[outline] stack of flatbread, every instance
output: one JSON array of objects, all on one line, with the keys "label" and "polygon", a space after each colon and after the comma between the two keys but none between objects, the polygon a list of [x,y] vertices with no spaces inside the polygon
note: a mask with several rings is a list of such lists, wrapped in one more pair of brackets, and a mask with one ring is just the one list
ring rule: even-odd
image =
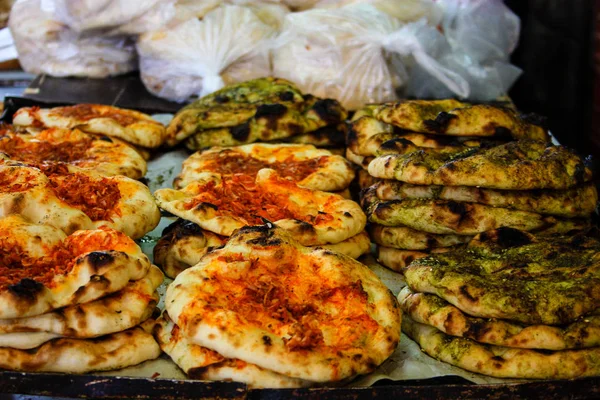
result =
[{"label": "stack of flatbread", "polygon": [[29,222],[18,215],[11,215],[0,219],[0,368],[13,370],[76,373],[123,368],[158,357],[161,349],[147,330],[153,325],[151,318],[159,298],[156,290],[164,278],[158,267],[153,266],[132,239],[110,228],[77,231],[69,235],[49,225],[40,225]]},{"label": "stack of flatbread", "polygon": [[291,82],[281,79],[269,77],[257,79],[238,84],[228,86],[198,100],[185,107],[177,113],[167,129],[167,143],[173,146],[183,141],[189,149],[196,150],[216,146],[231,146],[259,142],[282,141],[305,144],[312,144],[322,147],[344,147],[344,124],[347,114],[343,107],[336,100],[319,98],[303,93]]},{"label": "stack of flatbread", "polygon": [[564,147],[549,145],[547,131],[510,109],[485,105],[470,105],[452,100],[408,101],[366,107],[355,115],[348,136],[347,157],[364,168],[359,173],[359,184],[363,187],[362,204],[370,223],[371,238],[377,245],[379,262],[392,269],[400,270],[414,259],[432,253],[444,252],[464,245],[476,234],[501,227],[510,227],[526,231],[550,233],[564,233],[586,228],[597,201],[597,192],[591,181],[591,173],[580,158]]},{"label": "stack of flatbread", "polygon": [[370,239],[365,229],[366,217],[357,203],[349,199],[348,187],[355,176],[349,161],[340,156],[311,145],[289,144],[262,144],[256,143],[234,147],[218,147],[195,153],[184,162],[181,174],[174,181],[174,189],[160,189],[154,193],[160,207],[181,218],[163,231],[163,236],[154,248],[155,262],[171,277],[196,264],[205,253],[217,247],[223,246],[235,230],[247,225],[260,225],[268,220],[290,231],[301,244],[308,246],[319,246],[357,258],[370,250]]},{"label": "stack of flatbread", "polygon": [[470,371],[501,378],[547,379],[567,379],[600,375],[600,318],[597,311],[600,306],[600,241],[585,234],[563,236],[541,237],[510,228],[501,228],[477,235],[466,248],[415,260],[403,271],[408,285],[398,294],[403,314],[402,330],[420,345],[424,352],[438,359]]},{"label": "stack of flatbread", "polygon": [[287,232],[271,224],[241,228],[222,248],[205,255],[197,265],[182,272],[168,288],[166,298],[166,310],[155,328],[155,335],[162,349],[191,377],[210,380],[231,380],[243,382],[252,387],[305,387],[331,382],[344,382],[357,375],[371,372],[394,352],[399,340],[401,315],[393,295],[369,268],[350,258],[322,248],[303,247]]}]

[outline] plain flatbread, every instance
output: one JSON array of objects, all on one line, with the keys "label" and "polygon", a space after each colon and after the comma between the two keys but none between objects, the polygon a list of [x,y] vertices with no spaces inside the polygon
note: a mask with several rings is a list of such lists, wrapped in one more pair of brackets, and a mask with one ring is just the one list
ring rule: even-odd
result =
[{"label": "plain flatbread", "polygon": [[215,352],[206,348],[189,342],[183,335],[179,328],[169,319],[163,315],[157,321],[154,331],[154,335],[161,348],[190,378],[214,381],[233,381],[245,383],[252,388],[294,388],[312,386],[316,383],[286,376],[237,359],[226,359]]},{"label": "plain flatbread", "polygon": [[19,109],[13,116],[13,124],[18,126],[72,129],[76,128],[84,132],[112,137],[116,137],[134,145],[149,148],[157,148],[166,140],[166,129],[161,123],[153,119],[149,115],[136,111],[107,105],[93,104],[78,104],[72,106],[58,107],[46,109],[37,107]]},{"label": "plain flatbread", "polygon": [[503,320],[471,317],[436,295],[423,293],[414,293],[406,286],[400,293],[398,297],[403,313],[416,322],[432,326],[448,335],[467,338],[482,343],[515,348],[558,350],[598,347],[600,343],[600,315],[588,315],[570,324],[562,326],[536,325],[525,325]]},{"label": "plain flatbread", "polygon": [[331,154],[328,150],[318,149],[312,145],[290,144],[252,144],[228,148],[215,148],[195,153],[183,162],[182,172],[174,179],[174,188],[180,189],[201,178],[203,173],[210,172],[222,175],[229,174],[243,173],[255,176],[260,169],[267,168],[274,169],[283,177],[292,179],[300,186],[315,190],[330,191],[338,191],[346,189],[354,178],[355,174],[349,162],[340,156]]},{"label": "plain flatbread", "polygon": [[236,358],[288,376],[317,382],[336,381],[372,371],[393,353],[399,339],[400,314],[394,296],[368,267],[348,257],[327,250],[306,248],[300,245],[285,231],[270,224],[242,228],[229,241],[225,247],[207,254],[199,264],[182,272],[168,288],[165,302],[168,313],[190,342],[212,349],[227,358]]},{"label": "plain flatbread", "polygon": [[91,338],[125,330],[141,323],[151,316],[159,299],[156,289],[163,282],[163,274],[157,267],[152,266],[144,278],[131,282],[120,291],[105,297],[86,303],[70,306],[44,314],[26,318],[4,319],[0,320],[0,347],[27,348],[33,348],[53,338],[59,337],[84,338]]},{"label": "plain flatbread", "polygon": [[140,327],[136,327],[125,331],[116,333],[92,339],[78,339],[64,338],[52,340],[35,349],[21,350],[4,347],[0,348],[0,368],[19,371],[32,372],[53,372],[77,374],[82,374],[94,371],[116,370],[157,358],[160,354],[160,348],[152,336]]},{"label": "plain flatbread", "polygon": [[395,179],[399,181],[420,185],[473,186],[488,188],[515,190],[546,189],[567,189],[581,184],[591,179],[591,171],[585,167],[582,159],[563,146],[548,146],[544,143],[530,140],[521,140],[489,148],[471,148],[465,151],[448,152],[434,151],[417,151],[401,155],[396,154],[377,157],[369,163],[368,170],[373,177],[385,179]]},{"label": "plain flatbread", "polygon": [[598,197],[595,185],[590,183],[564,190],[498,190],[464,186],[433,186],[415,185],[393,180],[381,180],[375,187],[378,198],[382,200],[399,200],[415,198],[428,199],[450,200],[460,202],[467,202],[478,203],[492,206],[566,217],[588,217],[596,208]]},{"label": "plain flatbread", "polygon": [[160,219],[160,212],[152,195],[147,187],[140,182],[123,176],[113,176],[107,177],[88,170],[84,170],[67,164],[27,164],[3,159],[0,152],[0,217],[18,213],[33,223],[47,224],[59,228],[68,234],[81,229],[95,229],[101,226],[106,226],[121,232],[135,239],[140,238],[155,227]]},{"label": "plain flatbread", "polygon": [[572,379],[600,375],[600,346],[587,349],[556,351],[543,351],[528,349],[520,349],[481,344],[469,339],[455,337],[447,335],[433,327],[415,322],[405,316],[402,322],[402,331],[419,344],[425,353],[439,360],[475,373],[502,378],[543,379]]},{"label": "plain flatbread", "polygon": [[433,234],[417,230],[404,226],[391,227],[377,224],[369,224],[368,228],[369,234],[373,242],[379,245],[398,249],[415,250],[429,250],[435,248],[446,247],[450,247],[466,243],[470,241],[473,236],[448,234],[446,235]]},{"label": "plain flatbread", "polygon": [[272,169],[261,169],[255,178],[245,175],[222,175],[206,173],[197,181],[190,184],[181,190],[161,189],[155,192],[156,200],[161,208],[179,217],[196,223],[206,230],[225,236],[230,236],[235,230],[248,225],[260,225],[266,219],[289,231],[301,244],[311,246],[339,243],[363,231],[366,224],[366,217],[358,204],[334,194],[302,188],[291,180],[282,178]]},{"label": "plain flatbread", "polygon": [[477,235],[464,249],[415,260],[403,270],[407,284],[413,291],[435,294],[472,316],[476,317],[505,319],[530,325],[538,324],[551,325],[571,323],[600,307],[600,242],[583,234],[559,237],[550,236],[538,237],[511,228],[502,228]]},{"label": "plain flatbread", "polygon": [[42,314],[57,308],[91,301],[124,288],[130,280],[137,280],[146,276],[151,265],[148,259],[134,241],[123,234],[109,228],[102,228],[94,230],[77,231],[68,237],[59,229],[46,225],[39,225],[30,223],[17,214],[0,219],[0,309],[0,319],[29,317]]},{"label": "plain flatbread", "polygon": [[444,135],[461,136],[509,136],[517,140],[530,139],[545,142],[549,142],[549,136],[546,129],[531,122],[535,118],[525,118],[512,109],[481,104],[469,104],[450,99],[443,100],[410,100],[393,103],[382,104],[373,110],[373,116],[379,120],[410,131]]}]

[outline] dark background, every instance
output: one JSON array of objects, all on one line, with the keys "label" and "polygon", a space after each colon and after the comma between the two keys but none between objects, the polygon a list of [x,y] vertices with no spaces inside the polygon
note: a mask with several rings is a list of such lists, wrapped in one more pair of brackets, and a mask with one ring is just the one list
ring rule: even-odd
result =
[{"label": "dark background", "polygon": [[523,73],[511,90],[509,94],[519,109],[524,112],[533,112],[547,116],[550,130],[562,144],[573,148],[583,155],[593,154],[597,161],[600,158],[600,85],[596,82],[600,72],[600,49],[597,45],[598,0],[506,0],[505,2],[521,19],[521,36],[519,45],[511,57],[512,63],[523,69]]}]

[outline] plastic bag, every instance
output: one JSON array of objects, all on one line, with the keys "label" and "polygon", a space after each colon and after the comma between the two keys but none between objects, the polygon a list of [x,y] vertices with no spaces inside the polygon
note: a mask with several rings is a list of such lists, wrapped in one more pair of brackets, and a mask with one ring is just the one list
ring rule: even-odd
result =
[{"label": "plastic bag", "polygon": [[95,31],[101,31],[102,35],[126,35],[138,34],[156,29],[175,16],[175,0],[42,0],[42,9],[59,21],[67,25],[72,29],[78,32]]},{"label": "plastic bag", "polygon": [[369,4],[361,3],[331,10],[316,9],[287,15],[283,32],[277,43],[273,56],[274,74],[297,83],[301,90],[323,97],[333,97],[350,109],[357,109],[367,103],[391,101],[397,98],[396,89],[405,84],[407,77],[406,65],[417,64],[459,96],[468,96],[469,88],[467,82],[459,75],[439,64],[429,52],[431,50],[423,40],[429,34],[439,34],[435,27],[427,25],[425,20],[409,24],[403,24],[397,19]]},{"label": "plastic bag", "polygon": [[175,6],[176,17],[170,22],[167,28],[172,28],[185,21],[192,18],[202,18],[211,11],[221,6],[228,5],[234,5],[243,6],[251,8],[258,17],[264,22],[279,29],[285,17],[290,10],[278,0],[178,0]]},{"label": "plastic bag", "polygon": [[101,78],[137,70],[137,59],[133,42],[125,37],[106,37],[81,35],[55,20],[48,14],[42,11],[40,0],[19,0],[13,7],[9,20],[9,25],[19,56],[19,60],[25,71],[36,74],[45,73],[55,76],[71,76]]},{"label": "plastic bag", "polygon": [[183,101],[194,95],[204,96],[221,88],[226,84],[271,75],[269,52],[270,39],[276,34],[276,29],[262,21],[250,8],[234,6],[222,6],[208,13],[203,20],[190,19],[172,28],[144,34],[138,39],[137,46],[140,58],[141,77],[148,90],[158,96],[177,101]]},{"label": "plastic bag", "polygon": [[363,3],[367,3],[372,5],[379,10],[384,12],[396,18],[405,23],[412,22],[425,18],[430,25],[434,26],[441,22],[442,15],[442,11],[440,7],[436,5],[433,0],[320,0],[313,6],[316,8],[337,8],[352,4]]},{"label": "plastic bag", "polygon": [[[520,24],[518,17],[499,0],[440,0],[439,4],[445,10],[442,25],[447,45],[437,52],[436,57],[441,64],[462,76],[469,84],[469,100],[481,101],[492,100],[504,95],[522,71],[509,63],[509,57],[518,43]],[[417,66],[412,70],[409,86],[406,91],[406,95],[418,97],[447,97],[453,93],[438,82],[432,82],[422,68]]]}]

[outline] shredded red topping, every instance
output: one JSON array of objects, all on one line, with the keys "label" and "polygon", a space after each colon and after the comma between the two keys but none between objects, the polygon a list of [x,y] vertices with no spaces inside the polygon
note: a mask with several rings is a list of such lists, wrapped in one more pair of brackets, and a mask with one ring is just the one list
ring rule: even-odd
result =
[{"label": "shredded red topping", "polygon": [[72,162],[78,160],[83,159],[92,142],[92,138],[88,137],[75,141],[69,141],[54,143],[45,140],[37,141],[24,141],[21,137],[12,135],[6,135],[0,138],[0,151],[5,153],[11,158],[22,161],[38,163],[46,161]]},{"label": "shredded red topping", "polygon": [[[306,215],[302,212],[290,209],[292,205],[288,196],[270,191],[256,184],[253,176],[242,174],[223,175],[221,185],[210,182],[198,189],[199,194],[186,204],[186,209],[192,209],[203,203],[208,203],[216,207],[218,214],[225,216],[232,216],[242,219],[249,225],[258,225],[264,223],[263,218],[273,222],[284,219],[296,219],[314,224],[333,219],[330,214],[320,213],[316,216]],[[295,187],[293,183],[289,182]]]},{"label": "shredded red topping", "polygon": [[125,126],[133,124],[139,121],[140,119],[117,109],[100,107],[92,104],[80,104],[72,106],[62,107],[53,110],[51,114],[57,116],[68,117],[75,118],[82,121],[86,121],[95,118],[110,118]]},{"label": "shredded red topping", "polygon": [[20,179],[15,179],[15,175],[8,170],[2,170],[0,173],[0,192],[8,193],[21,192],[28,190],[35,186],[35,182],[30,180]]},{"label": "shredded red topping", "polygon": [[213,155],[212,165],[208,169],[223,175],[241,173],[254,176],[263,168],[268,168],[276,170],[280,176],[290,178],[296,182],[298,182],[304,179],[319,168],[325,165],[328,160],[328,156],[323,156],[311,159],[299,161],[294,158],[294,156],[290,156],[283,161],[271,163],[231,151],[223,151]]}]

